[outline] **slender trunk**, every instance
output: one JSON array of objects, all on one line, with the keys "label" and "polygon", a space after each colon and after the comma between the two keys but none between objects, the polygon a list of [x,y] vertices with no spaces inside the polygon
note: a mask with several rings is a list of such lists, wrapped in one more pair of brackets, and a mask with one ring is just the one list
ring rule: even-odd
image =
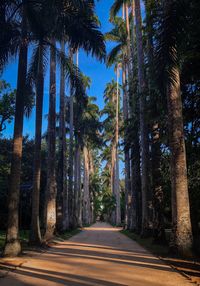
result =
[{"label": "slender trunk", "polygon": [[148,172],[147,170],[148,166],[147,162],[148,154],[148,139],[147,126],[145,120],[145,110],[146,106],[145,89],[144,65],[144,56],[142,38],[142,24],[141,13],[140,0],[135,0],[135,6],[136,28],[137,49],[138,71],[139,91],[140,97],[139,101],[140,111],[140,116],[139,114],[140,122],[140,126],[141,148],[141,177],[142,199],[142,230],[141,235],[144,236],[148,235],[149,226],[148,217],[148,205],[147,201],[148,189]]},{"label": "slender trunk", "polygon": [[115,133],[116,139],[115,137],[116,144],[115,149],[116,147],[115,154],[115,189],[116,207],[116,225],[120,225],[121,223],[121,212],[120,199],[120,195],[119,176],[119,156],[118,152],[119,138],[119,66],[117,69],[117,85],[116,104],[116,135]]},{"label": "slender trunk", "polygon": [[[125,164],[125,229],[128,228],[129,223],[130,219],[130,165],[129,148],[127,145],[127,132],[125,128],[124,141],[125,148],[124,146]],[[126,68],[125,61],[122,68],[123,94],[123,117],[125,126],[127,123],[128,125],[128,106],[127,89],[126,72]]]},{"label": "slender trunk", "polygon": [[187,170],[186,159],[186,155],[183,124],[182,105],[180,86],[180,74],[178,68],[174,67],[173,73],[175,78],[173,83],[169,81],[168,86],[167,95],[168,105],[169,137],[169,141],[171,152],[171,170],[172,192],[172,205],[176,205],[176,217],[174,220],[174,224],[175,244],[179,253],[185,256],[190,256],[192,249],[192,232],[191,225],[190,210],[188,190]]},{"label": "slender trunk", "polygon": [[[95,170],[94,165],[93,156],[91,151],[90,149],[88,153],[89,155],[89,187],[90,185],[91,179],[94,175]],[[93,223],[94,221],[94,197],[93,192],[89,192],[90,196],[90,222]]]},{"label": "slender trunk", "polygon": [[[45,219],[46,217],[45,230],[45,239],[47,240],[53,237],[56,225],[56,195],[57,191],[56,189],[55,166],[55,161],[56,127],[56,63],[55,52],[53,48],[51,48],[50,53],[50,72],[49,103],[48,126],[48,149],[47,172],[47,183],[46,196],[45,200],[46,206],[45,208],[46,212]],[[53,40],[51,44],[55,45],[55,40]]]},{"label": "slender trunk", "polygon": [[39,215],[40,193],[40,187],[41,165],[41,141],[42,123],[43,101],[44,82],[43,65],[43,47],[41,43],[39,49],[38,70],[36,88],[36,112],[35,137],[34,160],[33,186],[32,201],[32,213],[31,224],[30,239],[30,243],[36,245],[41,244],[41,240],[40,223]]},{"label": "slender trunk", "polygon": [[89,187],[89,161],[88,150],[86,146],[83,147],[84,163],[84,175],[83,186],[84,190],[83,199],[83,223],[87,225],[90,224],[90,204]]},{"label": "slender trunk", "polygon": [[164,207],[163,202],[163,194],[161,176],[161,163],[160,158],[161,160],[160,138],[159,126],[158,122],[155,121],[152,128],[152,134],[153,140],[151,148],[152,160],[152,178],[153,200],[153,206],[154,210],[153,223],[153,234],[154,242],[157,243],[164,243],[165,241],[165,237],[164,220],[163,211]]},{"label": "slender trunk", "polygon": [[[116,150],[115,143],[112,143],[111,150],[111,168],[110,172],[111,176],[110,180],[111,194],[112,194],[114,198],[115,196],[115,183],[114,185],[115,179],[115,154]],[[116,224],[116,209],[112,210],[110,219],[112,224]]]},{"label": "slender trunk", "polygon": [[[73,205],[73,226],[76,228],[78,224],[78,213],[79,213],[78,209],[79,191],[79,168],[79,154],[80,148],[79,143],[79,135],[75,136],[75,143],[74,160],[74,188]],[[76,54],[76,66],[78,70],[79,62],[79,52],[77,49]]]},{"label": "slender trunk", "polygon": [[81,180],[81,149],[80,144],[78,148],[77,161],[77,185],[78,201],[77,206],[78,210],[77,215],[78,213],[78,222],[77,220],[78,227],[82,227],[82,202],[83,198],[82,197]]},{"label": "slender trunk", "polygon": [[77,227],[78,223],[78,208],[79,190],[79,185],[78,187],[79,181],[79,169],[78,171],[79,165],[79,146],[77,138],[76,141],[74,156],[74,207],[73,205],[74,213],[74,227]]},{"label": "slender trunk", "polygon": [[[73,227],[73,201],[74,193],[73,178],[74,162],[73,158],[74,136],[74,125],[73,121],[74,117],[74,99],[72,89],[70,85],[70,133],[69,152],[69,181],[68,185],[69,203],[69,224],[72,229]],[[73,60],[73,55],[72,51],[70,51],[70,56],[72,62]]]},{"label": "slender trunk", "polygon": [[27,71],[27,55],[28,49],[26,37],[27,35],[27,26],[26,22],[25,7],[23,11],[22,28],[22,40],[20,49],[19,53],[18,74],[17,85],[16,100],[15,117],[14,128],[13,145],[11,167],[10,182],[10,186],[8,196],[8,218],[6,236],[6,240],[3,253],[4,256],[17,256],[21,251],[21,247],[19,239],[19,206],[20,186],[21,164],[22,153],[23,127],[24,104],[26,75]]},{"label": "slender trunk", "polygon": [[[73,211],[74,189],[73,181],[74,177],[74,153],[74,98],[71,86],[70,87],[70,113],[69,134],[70,137],[69,142],[69,182],[68,186],[69,206],[69,224],[72,229],[73,227],[73,219],[74,221],[73,215],[74,217]],[[73,61],[73,54],[71,50],[70,51],[70,56],[72,63]]]},{"label": "slender trunk", "polygon": [[[63,231],[67,230],[69,227],[68,198],[67,179],[67,172],[66,151],[67,147],[66,146],[66,134],[65,119],[66,115],[65,92],[65,75],[63,66],[61,64],[60,77],[60,101],[59,124],[59,151],[58,174],[58,178],[57,183],[58,187],[57,196],[57,230],[62,232]],[[65,43],[63,40],[61,43],[61,50],[64,55],[65,52]]]}]

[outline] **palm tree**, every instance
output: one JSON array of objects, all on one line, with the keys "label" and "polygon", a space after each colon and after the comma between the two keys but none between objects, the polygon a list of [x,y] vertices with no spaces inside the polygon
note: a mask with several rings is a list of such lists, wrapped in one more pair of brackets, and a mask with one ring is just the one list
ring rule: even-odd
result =
[{"label": "palm tree", "polygon": [[[58,188],[57,193],[57,231],[61,231],[65,230],[69,228],[69,223],[68,202],[68,198],[67,181],[66,176],[67,178],[67,173],[66,150],[66,136],[65,115],[66,111],[65,94],[65,75],[63,66],[61,64],[60,71],[60,98],[59,121],[59,148],[58,171],[58,177],[57,184]],[[63,40],[61,43],[61,51],[64,55],[65,53],[65,43]]]},{"label": "palm tree", "polygon": [[[94,170],[92,154],[91,152],[102,143],[99,137],[98,133],[100,129],[101,125],[99,121],[99,109],[97,105],[93,102],[97,99],[93,97],[88,97],[88,100],[83,111],[82,116],[79,127],[80,129],[81,138],[83,151],[83,168],[84,172],[83,181],[83,223],[86,224],[91,224],[93,216],[91,203],[92,201],[90,186],[91,178],[93,176]],[[90,84],[90,79],[86,76],[85,82],[87,88]]]},{"label": "palm tree", "polygon": [[[104,96],[106,104],[101,114],[107,114],[107,118],[104,120],[105,136],[105,142],[111,142],[111,192],[114,196],[116,201],[116,206],[115,210],[112,215],[112,222],[119,225],[121,223],[120,204],[120,198],[119,181],[118,150],[119,138],[118,140],[119,125],[118,121],[119,115],[119,102],[117,103],[117,99],[119,101],[119,91],[120,93],[118,80],[119,74],[119,66],[117,66],[117,83],[112,80],[112,82],[107,84],[106,88],[104,92]],[[113,135],[113,129],[116,130]]]},{"label": "palm tree", "polygon": [[[80,94],[75,94],[74,117],[74,124],[75,146],[75,152],[74,159],[75,157],[74,176],[74,226],[82,226],[82,199],[81,184],[81,149],[82,149],[84,145],[85,129],[85,115],[88,110],[89,106],[90,107],[87,96],[83,97],[82,95],[80,98]],[[91,79],[83,74],[83,78],[82,78],[85,90],[86,92],[90,87],[91,83]],[[77,52],[77,67],[78,65],[78,50]],[[83,186],[83,190],[85,189]]]},{"label": "palm tree", "polygon": [[142,22],[141,13],[140,0],[135,0],[135,8],[136,30],[137,50],[138,72],[138,88],[140,96],[139,101],[139,105],[140,109],[139,113],[140,123],[141,149],[141,177],[142,199],[142,233],[141,231],[142,236],[147,236],[149,227],[148,216],[148,203],[147,199],[148,193],[148,139],[147,126],[145,118],[146,99],[145,96],[146,86],[144,72],[144,55],[142,37]]},{"label": "palm tree", "polygon": [[[124,122],[127,122],[128,118],[128,96],[127,89],[126,70],[128,55],[127,38],[127,34],[126,27],[124,22],[121,18],[115,17],[112,21],[115,25],[114,29],[113,29],[105,35],[106,39],[109,40],[117,42],[117,46],[113,48],[109,54],[108,55],[108,66],[112,65],[113,63],[120,62],[122,63],[123,91],[123,104]],[[124,150],[125,156],[125,174],[126,196],[126,218],[125,220],[127,225],[128,216],[127,213],[128,200],[128,196],[130,195],[130,186],[129,182],[130,178],[130,168],[129,151],[126,147]],[[113,157],[117,155],[117,153],[113,153]],[[126,142],[126,138],[124,138],[125,143]],[[118,160],[116,160],[117,165],[118,164]],[[118,174],[118,169],[117,172]]]},{"label": "palm tree", "polygon": [[115,187],[116,205],[116,225],[120,225],[121,223],[121,213],[120,198],[119,179],[119,156],[118,152],[119,138],[119,105],[120,101],[119,94],[119,76],[120,66],[118,63],[117,68],[117,84],[116,103],[116,132],[115,145],[116,143],[115,150]]},{"label": "palm tree", "polygon": [[155,243],[165,243],[166,241],[165,237],[164,220],[164,196],[162,184],[161,159],[161,136],[160,131],[162,127],[161,124],[163,115],[160,109],[164,109],[162,101],[163,93],[156,82],[154,63],[154,47],[153,42],[154,28],[154,24],[156,21],[156,12],[157,4],[153,1],[145,0],[146,20],[147,42],[147,49],[148,67],[147,71],[148,79],[148,85],[150,100],[149,107],[150,111],[151,129],[151,157],[152,173],[151,171],[152,179],[152,188],[153,224],[153,238]]},{"label": "palm tree", "polygon": [[[49,99],[49,104],[48,127],[48,148],[47,171],[47,183],[45,203],[46,205],[45,209],[46,213],[45,218],[46,218],[45,229],[45,239],[50,239],[53,235],[55,230],[56,224],[56,192],[57,194],[56,188],[55,165],[55,151],[56,145],[55,147],[56,141],[55,143],[56,135],[56,57],[55,50],[51,47],[50,56],[50,76]],[[52,43],[55,47],[55,42],[53,39]]]},{"label": "palm tree", "polygon": [[158,43],[156,53],[157,51],[157,62],[163,63],[158,70],[160,75],[166,80],[166,93],[168,108],[169,140],[171,155],[171,177],[172,199],[173,235],[172,237],[173,241],[173,245],[180,254],[186,256],[190,256],[192,247],[192,235],[188,189],[187,169],[183,122],[182,106],[180,82],[180,61],[179,54],[180,42],[176,35],[180,35],[180,28],[182,32],[183,25],[180,25],[181,21],[184,17],[182,4],[177,1],[171,1],[171,0],[161,4],[162,18],[160,21],[160,28],[158,31],[157,37]]},{"label": "palm tree", "polygon": [[22,11],[21,32],[21,41],[19,53],[18,73],[17,86],[16,98],[15,119],[14,126],[13,147],[11,167],[10,186],[9,190],[8,203],[8,219],[6,235],[6,241],[3,252],[4,256],[14,256],[18,255],[21,251],[21,247],[19,239],[19,221],[18,215],[19,201],[20,179],[21,168],[22,146],[23,118],[24,112],[25,85],[25,81],[27,69],[27,55],[28,51],[27,38],[27,27],[26,8],[24,4]]},{"label": "palm tree", "polygon": [[[74,96],[72,90],[72,88],[70,88],[70,120],[69,125],[70,133],[69,152],[69,181],[68,185],[69,203],[69,221],[70,227],[73,227],[74,225],[74,207],[73,209],[74,201],[74,192],[73,183],[74,165],[74,159],[73,161],[74,153]],[[71,49],[70,54],[70,58],[73,63],[73,53]]]},{"label": "palm tree", "polygon": [[35,138],[34,159],[34,163],[33,182],[32,205],[32,210],[30,238],[30,244],[41,244],[40,222],[39,219],[39,210],[40,188],[40,184],[41,162],[41,143],[42,121],[43,102],[44,88],[44,47],[41,42],[38,47],[38,56],[37,71],[36,94],[36,110],[35,133]]}]

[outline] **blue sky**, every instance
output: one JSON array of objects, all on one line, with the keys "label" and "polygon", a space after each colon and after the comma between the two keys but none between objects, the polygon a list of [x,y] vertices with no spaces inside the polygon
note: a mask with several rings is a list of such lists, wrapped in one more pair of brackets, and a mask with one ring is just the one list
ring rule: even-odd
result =
[{"label": "blue sky", "polygon": [[[88,94],[97,98],[97,103],[102,110],[103,107],[103,93],[106,83],[110,81],[112,78],[116,78],[113,69],[114,68],[107,68],[104,63],[99,62],[94,58],[88,56],[81,49],[79,59],[79,65],[82,72],[91,78],[92,84]],[[104,33],[110,30],[112,27],[108,20],[109,18],[109,11],[112,4],[114,0],[102,0],[96,2],[96,12],[99,17],[101,24],[101,31]],[[17,73],[17,59],[11,62],[6,68],[1,78],[7,81],[14,88],[16,87]],[[35,124],[35,108],[34,108],[29,119],[25,118],[24,123],[24,129],[23,131],[24,135],[30,134],[30,138],[34,136]],[[47,121],[45,116],[48,112],[48,96],[49,72],[47,69],[46,75],[45,84],[43,116],[44,116],[42,131],[46,131],[47,125]],[[7,127],[3,135],[7,137],[12,137],[13,133],[13,123],[10,123]],[[59,92],[59,70],[58,68],[57,75],[58,84],[57,89],[57,104],[58,102]],[[111,43],[107,43],[107,52],[111,49],[112,45]],[[57,105],[58,110],[58,104]]]}]

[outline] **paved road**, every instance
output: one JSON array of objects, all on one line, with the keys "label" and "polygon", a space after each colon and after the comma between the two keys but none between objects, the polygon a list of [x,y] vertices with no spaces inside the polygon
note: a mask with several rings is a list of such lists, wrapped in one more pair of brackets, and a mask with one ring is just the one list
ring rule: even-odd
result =
[{"label": "paved road", "polygon": [[119,229],[111,227],[110,225],[103,223],[95,223],[92,227],[86,228],[80,233],[69,240],[64,242],[60,242],[49,250],[48,252],[31,257],[22,258],[22,265],[15,271],[10,273],[4,278],[0,279],[0,286],[22,286],[26,285],[49,286],[61,285],[86,286],[123,286],[127,285],[136,286],[191,286],[191,283],[181,275],[173,270],[133,241],[119,232]]}]

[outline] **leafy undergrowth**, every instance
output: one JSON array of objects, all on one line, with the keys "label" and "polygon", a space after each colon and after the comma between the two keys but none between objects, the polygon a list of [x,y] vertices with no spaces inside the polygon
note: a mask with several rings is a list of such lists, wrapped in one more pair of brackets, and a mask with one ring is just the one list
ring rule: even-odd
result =
[{"label": "leafy undergrowth", "polygon": [[198,257],[194,256],[193,258],[189,259],[184,259],[179,257],[173,256],[170,255],[168,245],[163,245],[153,244],[152,242],[152,238],[142,238],[138,235],[134,233],[127,230],[122,230],[121,233],[122,233],[135,241],[143,247],[155,255],[160,257],[161,259],[181,273],[187,276],[190,280],[198,285],[200,285],[200,271],[199,273],[200,265],[200,261]]}]

